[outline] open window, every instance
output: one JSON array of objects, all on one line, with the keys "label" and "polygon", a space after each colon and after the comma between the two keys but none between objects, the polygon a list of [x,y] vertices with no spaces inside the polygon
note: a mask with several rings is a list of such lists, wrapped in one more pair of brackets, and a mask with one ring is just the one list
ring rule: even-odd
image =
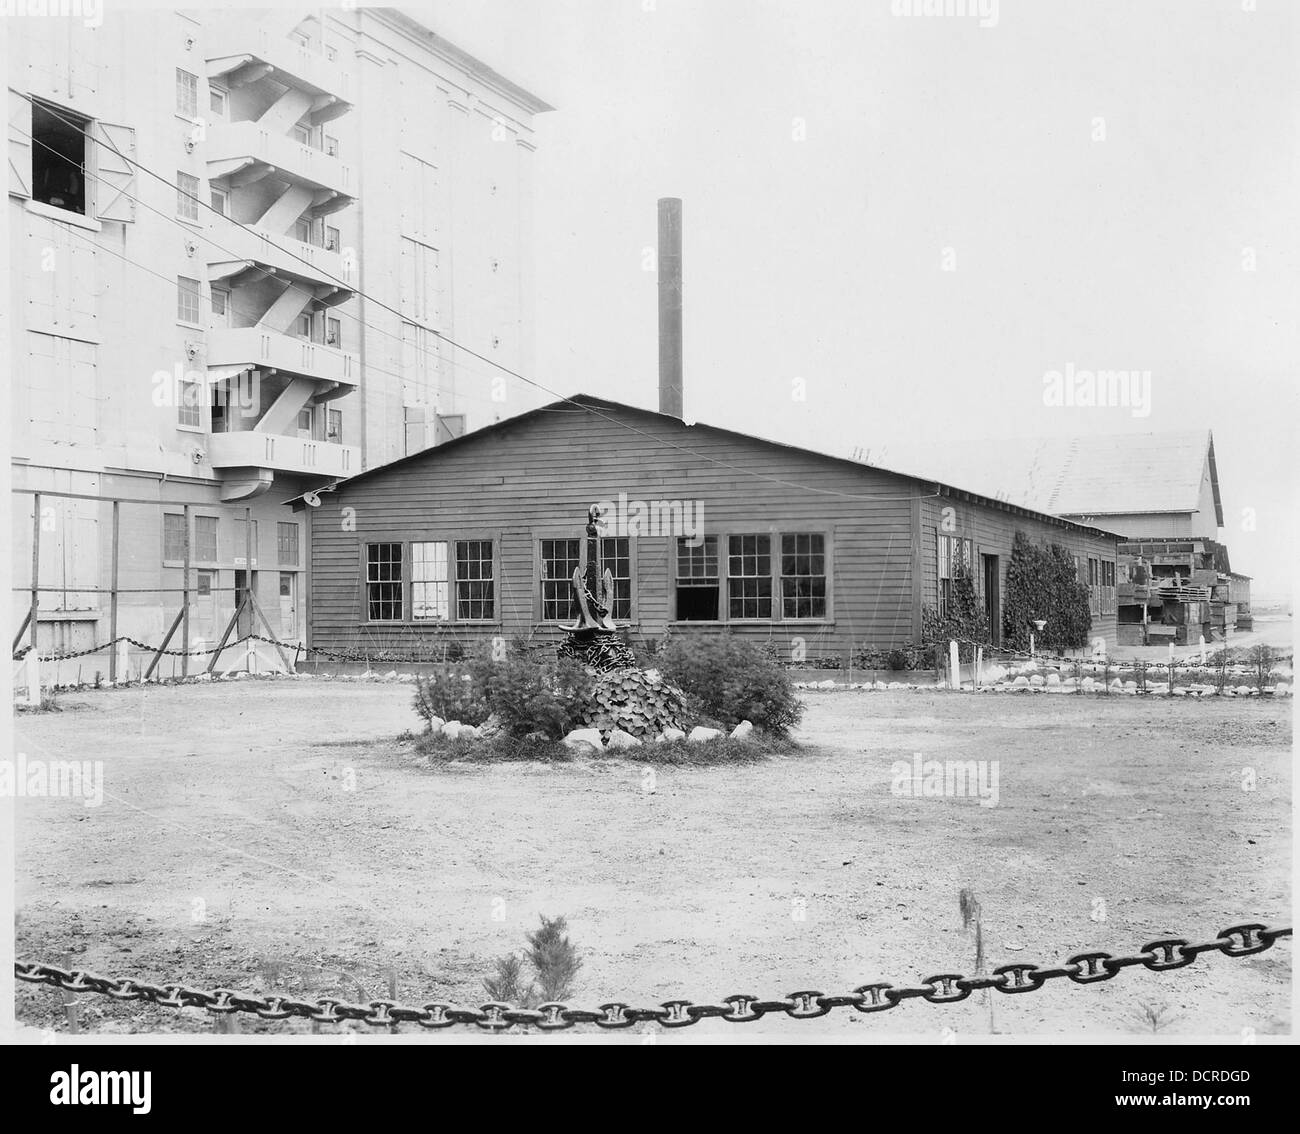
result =
[{"label": "open window", "polygon": [[63,109],[56,110],[35,100],[32,104],[31,130],[32,200],[82,215],[87,215],[86,178],[85,174],[88,120]]}]

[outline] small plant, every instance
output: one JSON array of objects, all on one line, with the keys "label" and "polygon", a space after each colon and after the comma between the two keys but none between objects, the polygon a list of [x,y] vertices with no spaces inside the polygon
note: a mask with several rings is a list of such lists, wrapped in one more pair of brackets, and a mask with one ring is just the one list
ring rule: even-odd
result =
[{"label": "small plant", "polygon": [[606,738],[615,727],[641,740],[652,738],[670,728],[682,729],[686,711],[684,694],[658,674],[637,670],[616,670],[595,676],[580,719],[583,726],[598,728]]},{"label": "small plant", "polygon": [[1155,1003],[1143,1002],[1130,1011],[1130,1015],[1141,1025],[1142,1029],[1156,1034],[1180,1018],[1180,1014],[1171,1011],[1169,1003],[1163,1002]]},{"label": "small plant", "polygon": [[[982,908],[974,892],[966,887],[959,892],[959,906],[964,930],[974,930],[974,976],[979,977],[986,974],[986,960],[982,928]],[[989,1026],[991,1032],[995,1031],[993,1002],[989,991],[986,987],[983,991],[985,1003],[989,1012]]]},{"label": "small plant", "polygon": [[[552,919],[541,914],[539,928],[526,934],[527,947],[522,958],[513,952],[494,961],[495,974],[483,980],[484,989],[493,1001],[534,1009],[540,1004],[566,1001],[572,994],[574,980],[582,964],[580,953],[566,934],[567,922],[563,916]],[[533,977],[524,985],[524,961],[531,966]]]},{"label": "small plant", "polygon": [[426,676],[417,678],[414,697],[414,708],[427,723],[436,717],[446,721],[457,720],[470,725],[477,725],[486,720],[490,712],[486,692],[481,679],[463,666],[441,666]]},{"label": "small plant", "polygon": [[519,737],[539,732],[551,739],[559,739],[581,723],[593,700],[595,685],[594,676],[579,663],[569,658],[536,660],[522,653],[514,652],[484,670],[480,680],[483,684],[488,707],[508,734]]},{"label": "small plant", "polygon": [[1247,656],[1247,663],[1255,668],[1255,680],[1257,688],[1262,692],[1266,686],[1272,675],[1275,659],[1272,647],[1264,642],[1251,648]]}]

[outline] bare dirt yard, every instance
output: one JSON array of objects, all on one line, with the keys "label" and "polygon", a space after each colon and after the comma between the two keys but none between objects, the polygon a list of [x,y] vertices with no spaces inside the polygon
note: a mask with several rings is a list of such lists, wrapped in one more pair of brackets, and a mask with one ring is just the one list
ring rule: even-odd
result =
[{"label": "bare dirt yard", "polygon": [[[804,988],[840,994],[868,982],[910,984],[933,973],[974,971],[974,944],[958,913],[958,891],[969,886],[981,902],[988,963],[1056,963],[1090,948],[1125,954],[1162,935],[1206,940],[1233,923],[1290,924],[1290,702],[866,692],[808,693],[802,753],[745,766],[657,768],[651,783],[636,760],[432,767],[397,736],[417,726],[409,684],[248,679],[237,684],[136,688],[61,697],[64,711],[19,717],[15,738],[28,759],[103,760],[105,799],[99,808],[69,799],[17,799],[17,956],[143,980],[358,1001],[387,997],[480,1004],[493,957],[518,949],[541,913],[566,916],[583,960],[572,1003],[710,1001],[739,992],[773,997]],[[1143,1011],[1154,1011],[1164,1036],[1290,1032],[1291,942],[1284,939],[1267,952],[1237,960],[1211,954],[1168,974],[1129,967],[1110,982],[1086,987],[1061,979],[1025,996],[979,993],[947,1007],[911,1000],[876,1016],[842,1009],[808,1022],[772,1016],[743,1027],[706,1019],[688,1032],[804,1039],[964,1034],[1141,1034]],[[997,761],[997,806],[967,797],[912,797],[892,790],[891,764],[922,759]],[[81,997],[82,1026],[95,1032],[212,1031],[205,1013]],[[33,1028],[64,1028],[59,993],[19,983],[18,1021]],[[243,1031],[303,1031],[308,1024],[244,1018]]]}]

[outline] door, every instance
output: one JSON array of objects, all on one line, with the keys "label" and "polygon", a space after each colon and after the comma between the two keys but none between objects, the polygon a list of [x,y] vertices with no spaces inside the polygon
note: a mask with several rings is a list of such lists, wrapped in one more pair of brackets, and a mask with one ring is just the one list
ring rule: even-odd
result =
[{"label": "door", "polygon": [[288,639],[296,637],[296,574],[292,572],[279,572],[279,581],[280,632],[282,637]]},{"label": "door", "polygon": [[985,554],[981,556],[983,572],[983,589],[985,612],[989,628],[990,640],[992,644],[999,645],[1001,638],[1001,626],[999,576],[999,556]]},{"label": "door", "polygon": [[[236,631],[236,636],[242,638],[254,632],[254,619],[251,604],[241,612]],[[235,603],[237,608],[244,598],[248,587],[249,572],[237,568],[234,573],[235,577]],[[253,571],[252,576],[252,591],[256,596],[257,588],[257,572]]]}]

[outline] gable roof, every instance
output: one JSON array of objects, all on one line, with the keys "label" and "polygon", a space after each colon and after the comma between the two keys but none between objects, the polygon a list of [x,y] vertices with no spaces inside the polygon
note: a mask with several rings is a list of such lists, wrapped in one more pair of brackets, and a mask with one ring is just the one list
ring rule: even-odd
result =
[{"label": "gable roof", "polygon": [[[935,495],[962,498],[1001,510],[1031,515],[1040,520],[1110,538],[1117,535],[1113,531],[1028,507],[1005,497],[988,496],[921,476],[760,437],[703,423],[688,424],[674,416],[584,394],[577,394],[488,425],[422,450],[368,469],[316,491],[350,490],[354,485],[418,461],[440,460],[464,446],[483,438],[523,426],[548,414],[576,406],[605,417],[608,412],[634,415],[671,422],[688,434],[696,434],[703,441],[710,434],[739,439],[781,451],[806,455],[859,470],[869,470],[932,487]],[[680,447],[704,461],[714,460],[686,446]],[[286,502],[298,510],[304,505],[300,496]]]},{"label": "gable roof", "polygon": [[1157,513],[1193,513],[1199,510],[1202,480],[1208,466],[1217,525],[1224,525],[1212,434],[1209,430],[1136,434],[1124,434],[945,443],[914,457],[934,473],[1034,510],[1059,515],[1099,517]]}]

